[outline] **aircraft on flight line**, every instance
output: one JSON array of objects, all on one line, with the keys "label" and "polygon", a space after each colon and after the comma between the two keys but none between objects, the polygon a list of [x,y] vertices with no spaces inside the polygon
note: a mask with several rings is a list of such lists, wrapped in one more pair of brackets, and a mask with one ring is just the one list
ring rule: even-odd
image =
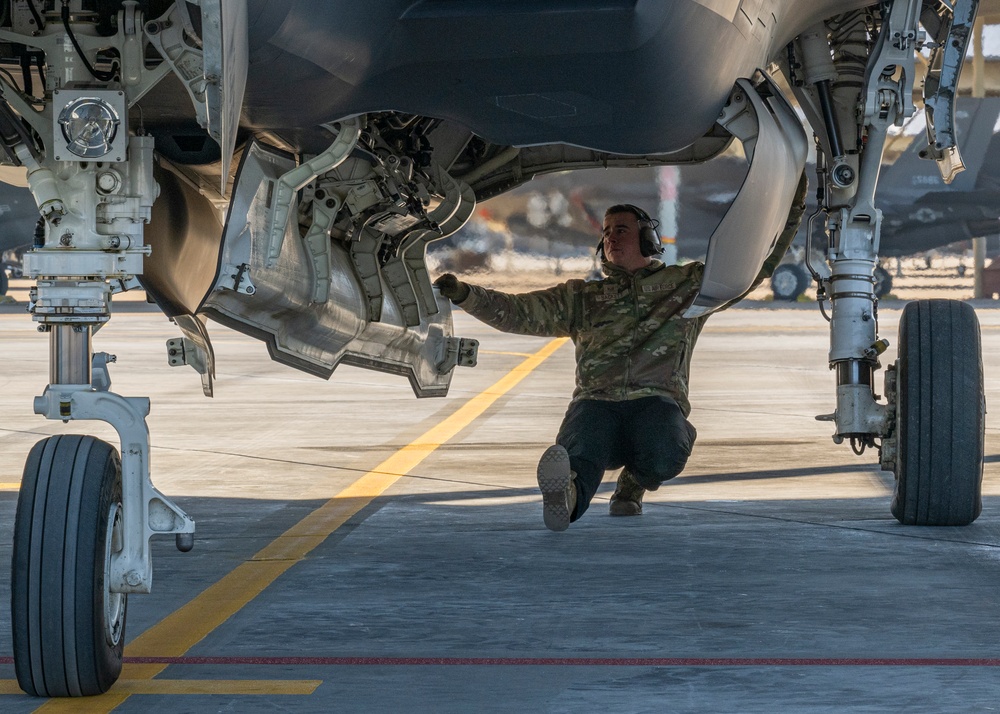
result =
[{"label": "aircraft on flight line", "polygon": [[[545,173],[596,167],[629,168],[706,162],[739,141],[748,164],[743,184],[710,239],[701,289],[683,316],[703,318],[747,289],[781,229],[815,135],[823,209],[809,220],[815,240],[809,258],[832,317],[829,361],[837,376],[833,441],[878,450],[880,465],[897,476],[890,512],[905,525],[968,525],[980,514],[984,434],[983,382],[978,320],[969,304],[952,301],[911,302],[901,316],[898,357],[876,386],[880,351],[873,281],[880,232],[886,222],[874,199],[888,130],[914,114],[914,85],[921,86],[928,119],[925,149],[949,183],[963,168],[955,137],[955,97],[979,4],[978,0],[556,0],[184,1],[7,0],[0,5],[0,163],[20,168],[45,223],[42,244],[24,255],[24,274],[35,281],[29,313],[50,341],[50,383],[34,403],[35,413],[52,420],[105,420],[120,433],[122,452],[93,436],[52,435],[27,455],[13,534],[12,623],[15,668],[20,687],[37,696],[81,696],[106,691],[121,673],[128,596],[151,589],[150,536],[173,533],[181,551],[193,545],[194,521],[151,484],[146,400],[111,392],[106,355],[94,352],[93,333],[110,318],[112,295],[140,284],[183,333],[171,346],[173,362],[192,365],[210,395],[215,361],[205,324],[208,318],[261,339],[277,361],[328,379],[340,362],[400,374],[420,397],[445,396],[456,367],[475,363],[476,344],[454,336],[449,303],[433,289],[425,262],[426,244],[458,231],[480,202]],[[802,122],[771,75],[782,75],[805,115]]]},{"label": "aircraft on flight line", "polygon": [[[956,129],[967,167],[949,184],[944,184],[935,163],[922,158],[923,110],[918,110],[903,131],[891,134],[876,193],[876,202],[883,214],[879,256],[885,258],[908,256],[973,238],[997,236],[1000,224],[1000,97],[979,99],[960,97],[956,107]],[[516,251],[544,256],[566,257],[594,250],[601,230],[604,209],[616,203],[633,203],[656,215],[660,199],[660,168],[595,169],[542,176],[479,205],[471,221],[446,242],[460,250],[466,236],[476,240],[480,251],[503,248],[508,241]],[[732,151],[709,162],[678,167],[675,181],[677,221],[675,244],[678,261],[703,260],[708,250],[709,239],[742,185],[747,169],[745,158]],[[813,281],[802,261],[803,251],[792,249],[771,280],[775,300],[796,300]],[[883,266],[876,267],[876,295],[881,298],[891,290],[892,276]],[[815,191],[809,191],[806,214],[812,214],[818,208]],[[806,225],[802,226],[793,245],[805,246]],[[806,164],[812,187],[816,185],[814,161]]]},{"label": "aircraft on flight line", "polygon": [[32,247],[35,230],[39,220],[38,208],[32,195],[26,188],[18,188],[5,183],[0,183],[0,295],[6,295],[9,284],[9,277],[21,277],[23,253]]}]

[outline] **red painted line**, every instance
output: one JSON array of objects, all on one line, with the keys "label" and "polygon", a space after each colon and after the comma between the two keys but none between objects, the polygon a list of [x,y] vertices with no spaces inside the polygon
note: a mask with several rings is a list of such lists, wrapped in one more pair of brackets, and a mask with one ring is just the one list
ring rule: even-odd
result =
[{"label": "red painted line", "polygon": [[705,666],[737,667],[757,666],[1000,666],[1000,658],[602,658],[440,657],[188,657],[166,658],[126,658],[126,662],[175,664],[294,665],[314,665],[337,666],[355,665],[400,666],[598,666],[700,667]]},{"label": "red painted line", "polygon": [[[184,656],[180,657],[125,657],[125,662],[132,664],[203,665],[273,665],[296,666],[618,666],[641,667],[750,667],[773,666],[916,666],[920,667],[937,666],[1000,667],[1000,658],[725,658],[586,658],[450,657],[207,657]],[[13,664],[13,657],[0,657],[0,664]]]}]

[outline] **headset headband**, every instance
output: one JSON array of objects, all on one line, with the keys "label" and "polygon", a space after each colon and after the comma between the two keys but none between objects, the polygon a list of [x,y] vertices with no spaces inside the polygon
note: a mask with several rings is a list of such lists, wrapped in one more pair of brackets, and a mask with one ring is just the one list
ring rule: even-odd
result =
[{"label": "headset headband", "polygon": [[633,212],[636,216],[638,220],[645,222],[651,227],[655,228],[659,226],[659,222],[651,218],[648,213],[639,207],[633,204],[622,204]]}]

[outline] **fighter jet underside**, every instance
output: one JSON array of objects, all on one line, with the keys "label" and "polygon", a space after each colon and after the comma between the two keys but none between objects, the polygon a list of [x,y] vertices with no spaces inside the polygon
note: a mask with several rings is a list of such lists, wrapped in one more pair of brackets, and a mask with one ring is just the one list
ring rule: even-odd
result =
[{"label": "fighter jet underside", "polygon": [[[107,354],[94,352],[92,335],[111,318],[112,295],[141,284],[182,332],[169,346],[172,363],[194,366],[210,396],[215,362],[206,323],[210,319],[263,340],[274,359],[327,379],[342,362],[403,375],[418,396],[446,395],[456,365],[475,365],[476,343],[453,335],[450,304],[433,290],[424,259],[427,243],[455,233],[482,201],[548,172],[597,167],[634,167],[707,161],[738,140],[750,166],[741,190],[710,241],[702,290],[685,315],[706,314],[746,292],[782,227],[811,141],[817,145],[819,211],[810,218],[810,267],[830,310],[830,365],[837,377],[834,441],[879,450],[881,465],[897,475],[892,514],[906,525],[966,525],[981,512],[984,411],[978,321],[967,304],[944,301],[914,302],[902,314],[898,360],[886,370],[882,399],[874,382],[882,350],[873,288],[881,215],[873,200],[886,133],[913,113],[913,87],[922,83],[928,115],[928,152],[948,181],[963,167],[954,139],[954,98],[978,0],[811,0],[538,0],[497,3],[484,0],[380,0],[367,2],[8,0],[1,21],[0,160],[22,168],[44,224],[44,238],[25,257],[24,273],[36,281],[29,312],[51,341],[50,379],[34,410],[48,419],[107,421],[121,436],[121,450],[89,436],[58,436],[40,441],[27,457],[15,529],[13,591],[15,662],[21,688],[37,696],[77,696],[106,691],[120,675],[128,594],[150,591],[149,537],[173,533],[182,551],[193,544],[194,522],[151,484],[146,399],[111,392]],[[805,127],[772,77],[781,74],[808,120]],[[918,52],[926,54],[927,77],[916,76]]]}]

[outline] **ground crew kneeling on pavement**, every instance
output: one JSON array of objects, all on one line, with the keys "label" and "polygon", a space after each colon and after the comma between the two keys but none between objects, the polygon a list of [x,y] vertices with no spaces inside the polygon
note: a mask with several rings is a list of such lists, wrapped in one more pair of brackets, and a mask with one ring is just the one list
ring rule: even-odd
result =
[{"label": "ground crew kneeling on pavement", "polygon": [[[476,318],[501,331],[538,336],[569,336],[576,348],[576,388],[555,442],[541,457],[536,475],[543,498],[544,525],[559,532],[585,513],[607,470],[623,468],[610,504],[611,516],[641,515],[643,493],[678,475],[684,469],[697,433],[689,421],[688,380],[692,350],[708,315],[689,319],[681,316],[697,295],[705,267],[701,262],[667,266],[651,257],[662,250],[653,220],[638,207],[621,203],[607,209],[598,253],[602,255],[605,278],[598,281],[571,280],[548,289],[520,294],[508,294],[459,281],[454,275],[444,274],[434,282],[442,294]],[[796,234],[804,208],[807,179],[803,173],[784,228],[750,290],[772,274]]]}]

